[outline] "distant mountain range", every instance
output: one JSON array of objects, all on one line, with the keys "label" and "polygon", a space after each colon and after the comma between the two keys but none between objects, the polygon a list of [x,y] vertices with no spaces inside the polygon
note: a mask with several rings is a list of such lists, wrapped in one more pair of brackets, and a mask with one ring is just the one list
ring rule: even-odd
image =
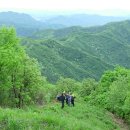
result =
[{"label": "distant mountain range", "polygon": [[35,19],[31,16],[27,14],[23,13],[12,12],[10,11],[8,12],[0,12],[0,25],[3,26],[1,25],[13,26],[15,27],[19,35],[24,36],[30,35],[31,33],[37,31],[35,30],[46,29],[50,28],[55,29],[55,28],[57,29],[63,27],[62,25],[58,24],[59,25],[55,24],[44,23]]},{"label": "distant mountain range", "polygon": [[87,28],[79,27],[70,27],[62,29],[55,30],[51,29],[47,30],[39,31],[35,33],[29,38],[24,39],[23,42],[24,45],[27,46],[27,53],[32,57],[37,58],[40,63],[42,66],[42,73],[47,77],[49,81],[54,82],[61,77],[68,77],[73,78],[77,80],[81,80],[84,78],[91,77],[97,79],[99,79],[102,74],[105,70],[112,69],[114,66],[119,65],[129,68],[130,68],[130,21],[126,21],[113,23],[109,23],[103,26],[91,27]]},{"label": "distant mountain range", "polygon": [[92,26],[103,25],[110,22],[120,21],[128,19],[130,19],[130,17],[124,17],[108,16],[93,15],[83,14],[76,14],[72,15],[66,15],[54,17],[49,19],[44,22],[54,24],[60,24],[66,26],[80,26],[87,27]]}]

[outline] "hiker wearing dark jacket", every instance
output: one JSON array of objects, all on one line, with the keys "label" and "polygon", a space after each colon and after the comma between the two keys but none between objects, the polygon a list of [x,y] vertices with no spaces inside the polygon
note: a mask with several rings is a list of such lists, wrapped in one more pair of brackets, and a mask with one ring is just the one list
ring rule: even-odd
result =
[{"label": "hiker wearing dark jacket", "polygon": [[60,97],[60,100],[62,104],[61,108],[64,108],[64,103],[65,97],[63,93],[62,93]]},{"label": "hiker wearing dark jacket", "polygon": [[74,107],[74,101],[75,97],[74,94],[72,94],[71,99],[71,103]]}]

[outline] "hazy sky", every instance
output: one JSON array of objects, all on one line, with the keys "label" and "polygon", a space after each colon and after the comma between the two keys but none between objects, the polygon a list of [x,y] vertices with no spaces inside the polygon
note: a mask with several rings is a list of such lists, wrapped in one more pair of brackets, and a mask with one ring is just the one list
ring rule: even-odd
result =
[{"label": "hazy sky", "polygon": [[130,12],[130,0],[0,0],[0,11],[7,10],[7,11],[10,10],[35,10],[52,11],[64,11],[85,10],[89,10],[94,12],[99,11],[99,12],[104,10],[107,13],[108,10],[110,14],[111,13],[114,11],[117,13],[122,11],[122,13],[125,13]]}]

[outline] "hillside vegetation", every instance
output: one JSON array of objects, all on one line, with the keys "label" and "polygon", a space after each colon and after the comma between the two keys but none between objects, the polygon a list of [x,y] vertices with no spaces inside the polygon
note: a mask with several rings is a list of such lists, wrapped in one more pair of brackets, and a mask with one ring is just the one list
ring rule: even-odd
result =
[{"label": "hillside vegetation", "polygon": [[112,119],[106,112],[106,111],[97,107],[92,106],[81,103],[78,102],[74,108],[66,106],[64,110],[61,109],[59,104],[57,103],[56,103],[52,105],[44,106],[43,108],[41,107],[36,108],[36,107],[27,108],[23,110],[16,109],[12,109],[6,108],[8,109],[1,109],[0,107],[0,114],[1,112],[0,119],[0,129],[6,130],[10,129],[11,130],[37,130],[63,130],[95,130],[120,130],[120,127],[116,124],[114,124]]},{"label": "hillside vegetation", "polygon": [[83,78],[90,77],[94,78],[98,80],[101,76],[105,70],[114,68],[114,66],[119,65],[129,68],[130,66],[130,21],[123,21],[125,22],[112,23],[102,26],[87,28],[77,27],[73,27],[56,30],[51,30],[39,31],[33,34],[30,38],[26,38],[22,40],[22,44],[26,46],[26,50],[29,55],[30,56],[36,58],[42,66],[42,73],[46,76],[48,80],[52,82],[56,82],[59,77],[67,77],[82,81]]}]

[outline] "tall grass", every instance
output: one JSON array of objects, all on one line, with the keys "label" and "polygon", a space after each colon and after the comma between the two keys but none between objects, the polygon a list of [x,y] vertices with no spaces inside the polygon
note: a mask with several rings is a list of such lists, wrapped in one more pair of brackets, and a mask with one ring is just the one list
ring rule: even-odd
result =
[{"label": "tall grass", "polygon": [[63,109],[60,108],[60,104],[59,103],[51,104],[48,105],[43,107],[30,107],[23,109],[25,110],[17,109],[10,109],[8,108],[4,109],[0,108],[0,130],[47,130],[114,130],[119,129],[119,127],[113,123],[111,118],[106,114],[105,115],[105,111],[100,108],[94,107],[96,106],[91,106],[83,102],[81,103],[77,103],[75,107],[69,107],[65,105],[65,108]]}]

